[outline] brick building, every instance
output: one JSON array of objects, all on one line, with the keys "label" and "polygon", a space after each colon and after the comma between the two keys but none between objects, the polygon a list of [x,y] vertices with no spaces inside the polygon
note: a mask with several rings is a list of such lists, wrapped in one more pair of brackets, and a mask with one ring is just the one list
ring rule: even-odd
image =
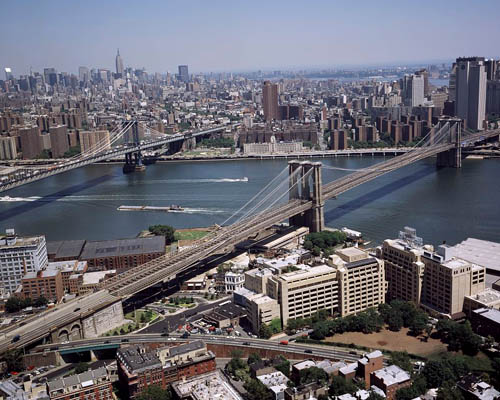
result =
[{"label": "brick building", "polygon": [[49,300],[57,303],[62,299],[64,292],[61,271],[56,269],[46,269],[33,272],[29,272],[25,274],[21,281],[21,292],[23,297],[26,298],[36,299],[40,297],[44,297]]},{"label": "brick building", "polygon": [[161,347],[154,350],[140,345],[131,346],[117,350],[118,376],[121,384],[130,399],[136,398],[149,385],[158,385],[165,389],[171,383],[183,379],[187,379],[216,370],[215,356],[212,352],[207,350],[205,343],[199,340],[176,346]]},{"label": "brick building", "polygon": [[51,400],[71,400],[75,399],[84,400],[111,400],[114,398],[110,375],[104,366],[95,370],[90,370],[86,372],[54,380],[47,383],[47,392]]}]

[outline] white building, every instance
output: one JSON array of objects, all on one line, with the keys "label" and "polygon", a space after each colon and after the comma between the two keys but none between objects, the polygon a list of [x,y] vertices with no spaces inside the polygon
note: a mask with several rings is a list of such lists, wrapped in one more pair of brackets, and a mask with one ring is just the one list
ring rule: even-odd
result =
[{"label": "white building", "polygon": [[224,277],[225,291],[227,293],[232,293],[236,290],[244,287],[245,277],[246,276],[242,273],[229,271],[230,272],[226,272]]},{"label": "white building", "polygon": [[46,245],[46,241],[44,236],[27,237],[18,237],[13,229],[8,229],[5,236],[0,238],[0,282],[7,292],[14,292],[20,283],[23,276],[29,272],[36,272],[48,265],[48,259]]}]

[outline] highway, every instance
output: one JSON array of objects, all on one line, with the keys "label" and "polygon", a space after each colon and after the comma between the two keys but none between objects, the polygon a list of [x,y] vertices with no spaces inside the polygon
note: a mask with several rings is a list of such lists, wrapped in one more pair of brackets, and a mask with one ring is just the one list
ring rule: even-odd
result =
[{"label": "highway", "polygon": [[351,362],[358,360],[362,355],[360,351],[345,350],[334,347],[309,344],[301,344],[292,342],[287,345],[283,345],[278,342],[263,339],[245,338],[217,335],[192,335],[187,339],[183,339],[178,336],[171,335],[167,337],[157,334],[142,334],[140,333],[121,336],[117,336],[89,339],[78,340],[63,344],[54,344],[37,346],[33,352],[42,352],[46,349],[56,351],[72,350],[79,351],[90,350],[92,346],[105,345],[113,345],[149,343],[180,343],[200,339],[209,344],[229,346],[239,346],[249,348],[293,352],[299,354],[304,354],[304,359],[311,355],[338,360],[344,360]]}]

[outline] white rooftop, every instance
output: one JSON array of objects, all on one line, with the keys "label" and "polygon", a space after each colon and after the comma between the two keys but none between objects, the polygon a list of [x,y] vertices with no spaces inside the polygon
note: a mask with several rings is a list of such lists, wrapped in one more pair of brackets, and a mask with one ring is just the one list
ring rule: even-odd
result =
[{"label": "white rooftop", "polygon": [[407,381],[411,379],[408,372],[395,365],[389,366],[376,371],[373,374],[383,381],[386,386],[389,386],[395,384],[399,384]]},{"label": "white rooftop", "polygon": [[448,248],[452,250],[454,256],[461,258],[468,261],[482,266],[488,269],[500,272],[500,243],[492,242],[473,238],[469,238],[464,241],[454,246]]},{"label": "white rooftop", "polygon": [[97,284],[103,280],[108,274],[113,274],[117,271],[115,270],[109,270],[105,271],[102,271],[90,272],[83,274],[83,285],[86,285]]},{"label": "white rooftop", "polygon": [[485,288],[484,290],[474,295],[468,296],[466,296],[466,297],[482,303],[488,306],[493,306],[500,302],[500,291],[495,290],[491,288]]},{"label": "white rooftop", "polygon": [[307,369],[316,365],[315,361],[311,360],[304,360],[304,361],[294,364],[293,367],[294,368],[298,370]]},{"label": "white rooftop", "polygon": [[268,388],[274,387],[280,385],[286,385],[289,380],[281,371],[276,371],[271,373],[263,375],[258,376],[257,379]]}]

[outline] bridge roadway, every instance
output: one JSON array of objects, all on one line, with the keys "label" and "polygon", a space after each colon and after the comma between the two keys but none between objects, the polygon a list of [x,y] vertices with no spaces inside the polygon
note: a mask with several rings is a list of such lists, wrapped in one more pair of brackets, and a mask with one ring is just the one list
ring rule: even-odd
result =
[{"label": "bridge roadway", "polygon": [[131,144],[119,146],[86,158],[78,159],[64,163],[64,162],[49,167],[42,171],[36,172],[32,169],[23,169],[20,177],[15,177],[9,180],[0,182],[0,192],[5,191],[55,175],[98,162],[122,156],[129,153],[133,153],[159,147],[163,145],[200,136],[225,130],[228,126],[221,126],[214,128],[186,133],[167,135],[163,138],[144,141],[137,145]]},{"label": "bridge roadway", "polygon": [[[221,252],[237,243],[246,239],[256,233],[294,215],[300,214],[312,207],[312,201],[294,199],[285,204],[277,206],[265,212],[246,219],[238,223],[220,229],[214,233],[198,241],[191,247],[172,255],[165,255],[115,277],[105,282],[103,289],[107,289],[109,295],[126,298],[157,283],[168,280],[180,272],[184,271],[196,262],[217,251]],[[401,156],[377,164],[372,168],[368,168],[348,175],[323,186],[323,195],[324,199],[332,198],[354,187],[391,171],[420,160],[454,148],[454,144],[447,143],[426,148],[418,148]],[[35,320],[23,326],[18,326],[0,338],[0,353],[10,348],[15,348],[38,341],[49,334],[53,328],[67,324],[71,318],[76,319],[75,315],[66,308],[59,308],[60,319],[54,318],[51,325],[43,316],[41,325],[37,325]],[[498,130],[473,134],[461,141],[463,146],[500,134],[500,129]],[[79,299],[90,310],[103,292],[98,292]],[[13,344],[11,339],[17,334],[21,335],[21,339]]]},{"label": "bridge roadway", "polygon": [[[200,339],[209,344],[227,346],[239,346],[252,349],[276,350],[282,352],[292,352],[298,354],[305,355],[305,358],[312,355],[337,360],[345,360],[350,362],[358,360],[362,354],[357,352],[344,350],[334,347],[310,344],[290,342],[287,346],[275,341],[261,339],[230,337],[232,336],[206,335],[190,335],[189,341]],[[78,340],[63,344],[42,345],[34,348],[32,352],[55,351],[65,354],[87,351],[101,347],[118,347],[122,345],[149,343],[181,343],[186,342],[186,339],[172,336],[168,337],[161,336],[161,334],[143,334],[139,333],[127,335]]]}]

